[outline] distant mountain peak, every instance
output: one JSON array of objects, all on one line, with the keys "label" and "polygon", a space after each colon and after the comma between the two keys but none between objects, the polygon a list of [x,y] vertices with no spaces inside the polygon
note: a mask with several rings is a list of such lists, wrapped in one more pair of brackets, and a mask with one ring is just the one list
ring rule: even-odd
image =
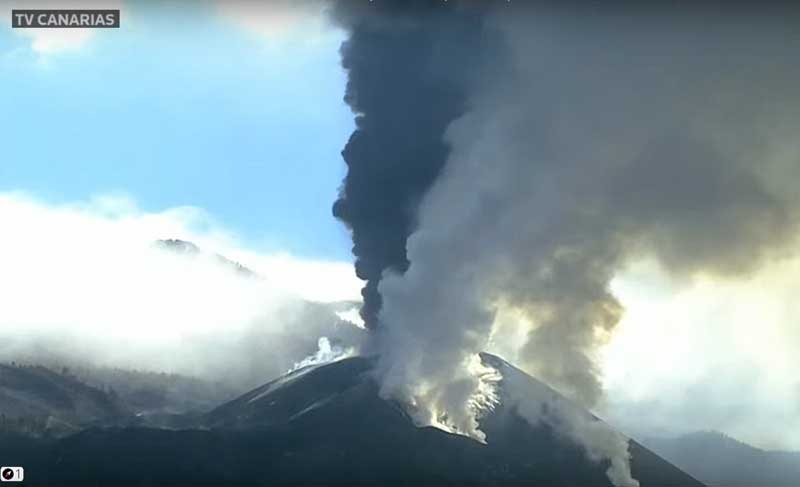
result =
[{"label": "distant mountain peak", "polygon": [[[155,241],[155,245],[159,247],[173,252],[177,254],[195,256],[206,254],[201,248],[192,242],[179,239],[160,239]],[[218,253],[210,254],[221,263],[244,276],[249,277],[262,278],[259,274],[245,266]]]},{"label": "distant mountain peak", "polygon": [[190,254],[200,254],[200,248],[195,244],[191,242],[178,239],[160,239],[155,242],[164,248],[171,250],[175,252],[180,252]]}]

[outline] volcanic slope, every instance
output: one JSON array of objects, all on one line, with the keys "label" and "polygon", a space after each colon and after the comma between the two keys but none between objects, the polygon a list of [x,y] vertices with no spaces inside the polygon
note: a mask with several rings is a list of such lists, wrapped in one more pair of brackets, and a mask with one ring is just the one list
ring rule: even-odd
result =
[{"label": "volcanic slope", "polygon": [[[26,479],[35,484],[84,485],[255,485],[464,485],[611,486],[605,473],[608,464],[589,461],[583,449],[556,432],[544,421],[532,426],[519,415],[513,402],[502,403],[481,420],[488,439],[486,444],[430,427],[418,428],[397,404],[381,399],[370,373],[374,361],[361,357],[354,357],[327,364],[306,367],[263,385],[201,416],[191,430],[177,430],[139,428],[91,429],[47,445],[9,453],[6,460],[26,465]],[[696,487],[702,484],[636,442],[631,441],[632,473],[644,486]],[[498,358],[484,354],[483,361],[499,370],[504,377],[498,384],[501,399],[525,397],[546,403],[559,397],[556,392]]]},{"label": "volcanic slope", "polygon": [[[398,405],[379,398],[377,388],[370,375],[372,360],[360,356],[329,364],[301,369],[262,386],[210,412],[205,419],[209,428],[227,431],[242,431],[264,428],[290,432],[290,436],[305,438],[300,442],[293,442],[286,453],[307,465],[309,476],[315,471],[333,473],[338,481],[386,482],[394,480],[400,483],[462,483],[486,485],[610,485],[605,473],[609,464],[590,462],[581,447],[573,444],[543,421],[533,427],[518,414],[517,405],[509,398],[525,398],[545,406],[569,402],[552,389],[492,354],[482,354],[483,362],[501,372],[503,379],[497,384],[502,403],[480,421],[487,436],[487,445],[433,428],[417,428]],[[641,485],[698,486],[702,484],[637,443],[631,440],[632,470]],[[326,481],[321,477],[308,480]]]},{"label": "volcanic slope", "polygon": [[[26,480],[33,485],[454,485],[611,486],[605,473],[608,464],[589,461],[584,451],[542,421],[532,426],[519,415],[517,405],[520,397],[549,404],[554,400],[566,401],[554,391],[495,356],[484,354],[483,361],[500,371],[504,378],[497,385],[502,402],[480,422],[487,436],[486,444],[430,427],[418,428],[398,404],[379,398],[377,385],[370,374],[374,361],[360,356],[297,370],[253,390],[199,417],[190,429],[177,430],[145,428],[92,428],[59,440],[35,443],[30,440],[0,443],[0,454],[8,463],[26,465]],[[697,487],[704,485],[632,440],[632,473],[644,486]]]}]

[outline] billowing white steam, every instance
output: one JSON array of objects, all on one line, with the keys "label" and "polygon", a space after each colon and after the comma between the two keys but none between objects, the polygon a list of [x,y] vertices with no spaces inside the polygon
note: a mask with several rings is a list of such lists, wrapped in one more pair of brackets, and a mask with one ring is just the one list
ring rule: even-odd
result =
[{"label": "billowing white steam", "polygon": [[[495,65],[488,66],[464,116],[451,125],[447,138],[453,148],[446,166],[420,207],[417,231],[408,239],[409,270],[403,275],[387,272],[379,288],[384,299],[377,345],[382,351],[379,367],[383,394],[408,400],[432,423],[441,422],[451,429],[482,440],[472,400],[482,391],[482,382],[467,366],[503,332],[523,337],[515,349],[522,366],[588,407],[594,407],[603,394],[596,348],[609,340],[624,311],[608,285],[626,262],[652,256],[680,280],[703,274],[735,279],[760,267],[764,262],[785,255],[797,236],[798,206],[797,191],[785,182],[800,177],[795,138],[788,129],[800,116],[800,101],[795,94],[800,78],[792,52],[783,44],[789,31],[775,18],[730,16],[712,25],[681,14],[656,19],[642,10],[633,15],[576,16],[567,11],[496,17],[496,28],[509,48]],[[616,485],[632,485],[626,440],[564,411],[564,432],[585,446],[590,458],[611,460],[610,478]],[[494,324],[498,310],[516,318],[512,323]]]},{"label": "billowing white steam", "polygon": [[353,347],[344,348],[340,346],[331,344],[330,340],[326,337],[320,337],[318,341],[318,350],[313,354],[294,364],[292,368],[286,373],[290,373],[301,368],[313,365],[319,365],[340,360],[352,355],[355,352]]},{"label": "billowing white steam", "polygon": [[639,483],[631,477],[629,466],[630,455],[628,451],[628,440],[605,423],[589,414],[542,384],[532,381],[511,367],[505,366],[498,373],[502,374],[503,387],[503,400],[506,406],[514,407],[516,411],[532,425],[543,422],[571,440],[583,446],[589,458],[595,461],[607,459],[611,462],[606,473],[614,485],[624,487],[636,487]]}]

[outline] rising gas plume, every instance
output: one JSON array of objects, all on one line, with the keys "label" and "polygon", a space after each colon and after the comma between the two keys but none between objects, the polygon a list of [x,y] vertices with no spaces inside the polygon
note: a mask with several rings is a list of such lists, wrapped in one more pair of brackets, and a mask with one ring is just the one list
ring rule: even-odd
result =
[{"label": "rising gas plume", "polygon": [[[596,7],[578,11],[569,7],[497,5],[482,12],[467,3],[415,4],[384,3],[356,8],[348,2],[338,13],[351,35],[343,47],[343,64],[349,75],[348,101],[356,113],[357,128],[345,150],[349,173],[334,211],[352,227],[358,274],[366,279],[364,316],[374,329],[383,394],[410,402],[423,421],[442,423],[459,432],[482,439],[471,400],[483,390],[480,374],[474,372],[475,355],[511,334],[523,337],[513,351],[521,365],[589,408],[603,397],[596,350],[612,336],[625,308],[609,289],[612,279],[631,260],[651,257],[674,278],[688,281],[701,274],[736,280],[792,252],[800,207],[793,184],[800,174],[793,128],[800,112],[796,90],[800,74],[793,57],[799,41],[792,28],[793,12],[718,11],[700,5],[678,12],[654,6]],[[609,453],[617,485],[633,484],[625,462]],[[499,311],[513,320],[495,321]],[[591,435],[576,434],[589,446]],[[448,88],[447,95],[429,87]]]}]

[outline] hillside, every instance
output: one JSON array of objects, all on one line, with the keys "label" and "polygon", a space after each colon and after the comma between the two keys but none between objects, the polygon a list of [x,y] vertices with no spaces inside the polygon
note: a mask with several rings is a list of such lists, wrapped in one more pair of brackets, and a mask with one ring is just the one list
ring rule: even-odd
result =
[{"label": "hillside", "polygon": [[85,384],[70,374],[68,369],[58,373],[42,366],[34,366],[11,364],[1,364],[0,369],[0,431],[21,433],[34,436],[53,435],[64,435],[90,426],[114,423],[129,415],[129,411],[113,390],[105,391]]},{"label": "hillside", "polygon": [[767,451],[749,445],[717,432],[697,432],[673,438],[649,438],[643,441],[652,450],[710,486],[727,487],[750,487],[754,486],[793,487],[800,485],[800,452]]},{"label": "hillside", "polygon": [[99,387],[105,386],[112,387],[120,400],[132,411],[137,414],[145,414],[154,412],[176,414],[206,411],[241,391],[226,384],[172,373],[155,372],[106,367],[95,367],[84,365],[74,367],[74,375],[85,383]]}]

